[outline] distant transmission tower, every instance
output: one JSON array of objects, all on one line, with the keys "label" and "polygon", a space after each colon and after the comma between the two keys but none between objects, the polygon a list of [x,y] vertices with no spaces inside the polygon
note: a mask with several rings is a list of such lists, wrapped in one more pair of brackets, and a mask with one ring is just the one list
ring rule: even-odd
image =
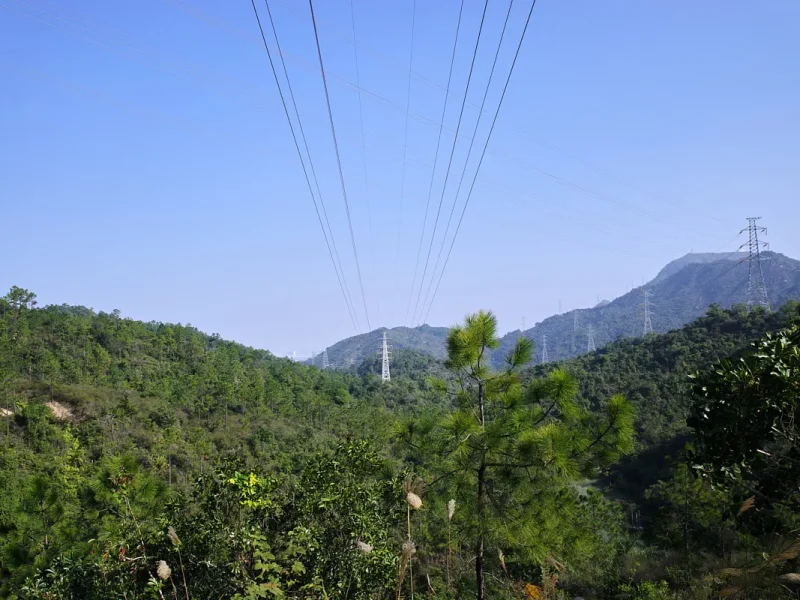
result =
[{"label": "distant transmission tower", "polygon": [[545,364],[549,362],[549,358],[547,346],[547,335],[545,334],[542,338],[542,345],[541,364]]},{"label": "distant transmission tower", "polygon": [[322,357],[322,369],[328,369],[329,367],[329,360],[327,350],[326,348],[323,352]]},{"label": "distant transmission tower", "polygon": [[575,355],[576,349],[576,343],[575,339],[578,328],[578,310],[574,311],[573,330],[573,334],[571,337],[571,354]]},{"label": "distant transmission tower", "polygon": [[587,338],[588,336],[587,345],[587,351],[590,352],[595,351],[596,349],[593,333],[593,326],[589,325],[587,329]]},{"label": "distant transmission tower", "polygon": [[525,332],[525,318],[523,315],[522,320],[521,331]]},{"label": "distant transmission tower", "polygon": [[649,301],[650,291],[645,289],[643,292],[644,294],[644,326],[643,335],[647,335],[653,333],[653,329],[651,321],[650,305]]},{"label": "distant transmission tower", "polygon": [[764,242],[759,242],[758,236],[759,232],[767,234],[766,228],[757,226],[756,222],[762,217],[747,218],[749,226],[739,232],[741,233],[748,232],[748,242],[740,246],[740,250],[747,247],[749,254],[747,260],[749,264],[749,276],[746,305],[748,311],[754,306],[762,306],[768,311],[772,310],[768,300],[767,290],[762,267],[762,258],[760,252],[761,248],[768,249],[768,244]]},{"label": "distant transmission tower", "polygon": [[388,343],[388,335],[386,331],[384,331],[383,336],[381,352],[382,362],[382,381],[385,382],[390,381],[390,369],[389,365],[390,357],[390,347]]}]

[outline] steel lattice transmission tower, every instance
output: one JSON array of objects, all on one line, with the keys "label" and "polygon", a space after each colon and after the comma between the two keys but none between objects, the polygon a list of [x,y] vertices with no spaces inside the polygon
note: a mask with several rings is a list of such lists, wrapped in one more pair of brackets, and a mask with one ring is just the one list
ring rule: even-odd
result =
[{"label": "steel lattice transmission tower", "polygon": [[381,353],[382,363],[382,381],[385,382],[390,381],[390,368],[389,364],[390,360],[390,347],[388,343],[388,334],[385,330],[383,334]]},{"label": "steel lattice transmission tower", "polygon": [[746,307],[748,311],[754,306],[761,306],[767,310],[771,311],[762,266],[761,248],[767,249],[769,245],[765,242],[760,242],[758,238],[759,233],[767,234],[767,228],[757,226],[757,222],[761,217],[748,218],[748,227],[741,230],[740,234],[746,231],[748,235],[748,242],[740,246],[740,250],[747,247],[748,251],[749,274]]},{"label": "steel lattice transmission tower", "polygon": [[644,296],[644,326],[643,335],[653,334],[653,329],[651,321],[650,303],[649,299],[650,295],[650,291],[645,289],[643,292]]},{"label": "steel lattice transmission tower", "polygon": [[593,326],[589,325],[587,329],[587,338],[588,336],[587,344],[587,352],[591,352],[596,350],[595,342],[593,334]]},{"label": "steel lattice transmission tower", "polygon": [[329,360],[327,350],[326,348],[323,352],[322,357],[322,369],[328,369],[329,367]]},{"label": "steel lattice transmission tower", "polygon": [[545,333],[542,338],[542,345],[541,364],[545,364],[549,362],[549,358],[547,346],[547,336]]},{"label": "steel lattice transmission tower", "polygon": [[573,328],[573,332],[577,332],[578,330],[578,311],[576,310],[574,314]]}]

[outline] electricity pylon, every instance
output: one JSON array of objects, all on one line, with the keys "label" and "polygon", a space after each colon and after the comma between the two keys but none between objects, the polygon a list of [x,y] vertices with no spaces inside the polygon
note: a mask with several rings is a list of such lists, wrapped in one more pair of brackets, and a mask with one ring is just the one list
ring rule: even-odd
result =
[{"label": "electricity pylon", "polygon": [[382,362],[382,381],[385,382],[390,381],[390,369],[389,365],[390,357],[390,347],[388,343],[388,335],[386,331],[384,331],[383,336],[381,352]]},{"label": "electricity pylon", "polygon": [[576,344],[575,335],[578,330],[578,311],[576,310],[574,311],[573,330],[573,334],[571,337],[571,353],[573,356],[576,352]]},{"label": "electricity pylon", "polygon": [[322,359],[322,369],[328,369],[329,367],[329,362],[327,350],[326,348],[323,352]]},{"label": "electricity pylon", "polygon": [[549,358],[547,346],[547,335],[545,334],[542,338],[542,345],[541,364],[545,364],[549,362]]},{"label": "electricity pylon", "polygon": [[741,229],[740,233],[748,232],[748,242],[740,246],[740,250],[747,247],[748,253],[749,274],[746,307],[748,311],[754,306],[761,306],[767,310],[771,311],[762,266],[761,248],[767,249],[769,245],[765,242],[759,242],[758,236],[759,232],[767,234],[766,228],[757,226],[756,221],[762,217],[747,218],[749,227]]},{"label": "electricity pylon", "polygon": [[647,335],[653,333],[653,329],[651,321],[651,317],[649,300],[650,290],[643,290],[644,298],[644,326],[643,335]]},{"label": "electricity pylon", "polygon": [[588,336],[587,345],[587,352],[592,352],[596,350],[595,342],[593,334],[593,326],[589,325],[587,329],[587,338]]}]

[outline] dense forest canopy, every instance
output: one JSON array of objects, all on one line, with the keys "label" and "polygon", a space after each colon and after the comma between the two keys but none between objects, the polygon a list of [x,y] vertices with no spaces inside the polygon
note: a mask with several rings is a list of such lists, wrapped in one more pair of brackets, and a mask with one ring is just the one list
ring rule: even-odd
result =
[{"label": "dense forest canopy", "polygon": [[[485,359],[500,344],[493,315],[479,312],[448,332],[446,361],[418,352],[397,353],[391,382],[382,384],[374,357],[347,370],[322,370],[207,335],[190,326],[143,322],[72,306],[37,307],[34,293],[14,287],[0,302],[0,596],[12,598],[205,598],[556,597],[711,598],[727,585],[743,598],[792,597],[790,575],[800,547],[796,542],[796,499],[784,483],[794,481],[798,364],[797,303],[788,303],[776,312],[712,307],[702,319],[669,333],[613,342],[596,352],[558,364],[531,366],[532,345],[521,338],[498,371]],[[740,398],[744,388],[749,409],[725,413],[726,398]],[[775,459],[754,461],[761,449]]]}]

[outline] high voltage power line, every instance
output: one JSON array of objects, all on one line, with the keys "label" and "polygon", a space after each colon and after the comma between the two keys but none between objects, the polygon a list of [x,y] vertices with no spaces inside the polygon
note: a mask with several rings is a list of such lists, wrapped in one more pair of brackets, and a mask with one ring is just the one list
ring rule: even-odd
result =
[{"label": "high voltage power line", "polygon": [[[209,15],[205,11],[182,0],[161,0],[166,4],[177,8],[190,16],[246,41],[256,41],[257,37],[246,34],[236,27],[219,18]],[[627,182],[607,170],[594,166],[588,161],[574,154],[539,139],[526,131],[517,129],[517,132],[530,138],[536,143],[578,162],[590,169],[625,185],[635,191],[647,194],[665,203],[671,203],[661,195],[649,192]],[[390,100],[341,77],[329,73],[330,78],[335,79],[359,92],[385,103],[402,112],[403,107]],[[83,36],[58,25],[37,18],[7,5],[0,5],[2,7],[47,25],[58,29],[102,47],[111,48],[108,44]],[[162,60],[155,54],[144,48],[122,43],[113,39],[111,43],[154,60]],[[391,58],[363,44],[355,42],[346,36],[342,36],[348,41],[377,57],[392,62]],[[17,4],[41,14],[46,17],[65,22],[61,17],[34,7],[27,5],[19,0],[14,0]],[[197,78],[197,73],[192,73],[175,64],[164,63],[158,66],[162,68],[167,66],[174,70],[181,70],[178,74],[182,77],[189,75]],[[443,86],[412,70],[413,76],[437,89],[445,89]],[[86,27],[78,17],[68,16],[72,21],[76,21],[81,29],[95,35],[100,35]],[[438,127],[435,120],[413,113],[411,117]],[[285,53],[287,57],[297,62],[306,62],[302,58]],[[206,81],[216,89],[226,89],[226,86],[219,86],[217,82]],[[301,14],[286,2],[282,2],[288,10]],[[697,214],[702,217],[720,221],[719,217]],[[229,94],[241,101],[243,94]],[[302,66],[309,71],[315,70],[307,64]],[[130,34],[117,30],[131,40]],[[411,70],[404,67],[398,67],[404,71]],[[335,27],[327,26],[327,28],[336,31]],[[476,104],[469,102],[471,106],[477,107]],[[219,77],[220,73],[213,76]]]},{"label": "high voltage power line", "polygon": [[[435,274],[438,268],[456,207],[458,198],[461,191],[467,169],[484,111],[484,109],[493,78],[512,10],[514,0],[510,0],[509,5],[489,75],[470,142],[459,182],[454,198],[452,206],[444,232],[432,273]],[[433,275],[429,282],[425,295],[423,307],[428,300],[434,279]]]},{"label": "high voltage power line", "polygon": [[[295,145],[303,170],[320,224],[326,243],[327,248],[337,276],[351,319],[355,328],[359,330],[358,316],[348,288],[342,263],[339,257],[330,222],[328,218],[321,192],[319,182],[314,171],[314,166],[302,125],[299,112],[296,104],[284,58],[284,54],[280,46],[271,13],[270,18],[279,54],[281,58],[281,62],[286,80],[289,98],[294,109],[295,114],[298,121],[297,127],[300,132],[303,146],[308,157],[310,173],[307,171],[304,156],[297,138],[294,125],[288,109],[275,67],[272,63],[272,59],[270,56],[270,61],[275,79],[278,86],[285,113],[290,126]],[[422,317],[424,312],[424,319],[427,319],[433,304],[446,269],[469,202],[478,176],[485,154],[495,154],[487,151],[488,144],[496,123],[498,114],[506,92],[511,75],[519,53],[519,47],[518,47],[504,87],[503,92],[492,122],[477,168],[459,219],[447,253],[444,264],[436,279],[437,271],[442,254],[447,242],[447,237],[450,230],[451,221],[457,206],[458,197],[461,189],[461,183],[464,181],[470,157],[480,123],[480,119],[484,112],[484,107],[489,88],[489,84],[487,84],[487,93],[485,93],[481,104],[476,123],[475,130],[470,138],[461,135],[461,139],[468,139],[470,143],[469,148],[462,173],[460,179],[448,221],[442,237],[441,243],[433,269],[430,274],[430,279],[428,283],[427,289],[421,304],[419,314],[417,314],[417,306],[415,306],[414,321],[417,316]],[[368,326],[371,327],[367,307],[366,297],[362,280],[358,254],[350,213],[345,185],[345,181],[339,149],[338,142],[336,138],[336,129],[334,125],[329,92],[322,57],[322,51],[320,46],[318,30],[317,29],[318,24],[314,12],[314,8],[311,0],[309,0],[309,4],[313,24],[319,62],[319,67],[321,71],[324,85],[329,118],[333,135],[339,173],[340,181],[342,188],[350,231],[350,235],[357,268],[362,298]],[[361,129],[361,142],[362,154],[365,158],[364,163],[365,188],[367,188],[367,201],[369,204],[368,171],[367,173],[366,154],[364,136],[363,111],[361,93],[383,100],[387,100],[386,99],[361,87],[359,68],[358,47],[360,46],[356,38],[355,23],[355,17],[352,11],[352,0],[351,3],[351,18],[353,29],[353,42],[355,54],[356,66],[356,83],[354,87],[359,97],[359,114]],[[409,96],[410,98],[411,77],[418,74],[413,72],[413,40],[414,22],[416,18],[416,2],[414,2],[415,11],[412,17],[412,33],[411,58],[409,63],[407,89],[408,89],[407,99],[405,112],[406,118],[404,148],[404,157],[403,162],[405,170],[408,129],[408,121],[411,117]],[[445,108],[440,124],[430,119],[423,119],[439,127],[439,141],[441,141],[442,130],[446,129],[443,123],[447,105],[447,94],[449,94],[449,80],[448,87],[445,99]],[[431,237],[428,253],[428,258],[425,263],[425,270],[429,268],[428,260],[431,254],[431,249],[435,239],[436,233],[436,223],[438,223],[439,215],[437,210],[437,217]],[[525,35],[535,4],[535,0],[533,0],[531,7],[531,11],[528,16],[520,41],[520,46]],[[419,283],[420,287],[417,297],[417,304],[419,305],[425,279],[425,271],[423,271],[423,277]],[[451,165],[449,165],[445,177],[445,183],[442,190],[442,196],[444,196],[450,174]],[[456,129],[456,134],[454,138],[454,148],[459,138],[459,128],[461,124],[461,117],[459,117],[459,123]],[[268,54],[269,55],[270,50],[262,29],[261,36]],[[469,89],[469,79],[465,93],[465,99],[462,103],[462,114],[464,109],[464,103],[468,102],[467,97],[467,93]],[[502,42],[502,34],[495,59],[496,64]],[[433,184],[436,164],[434,161],[434,167],[431,177],[431,187]],[[433,296],[428,299],[435,279],[437,284],[433,290]],[[458,28],[454,45],[454,58],[458,39]],[[398,231],[398,253],[399,255],[401,231]],[[424,239],[426,221],[424,222],[421,243]],[[509,12],[506,17],[506,24],[508,21],[508,15],[511,11],[513,0],[509,5]],[[368,203],[367,208],[371,228],[371,217]],[[258,20],[258,12],[253,1],[253,6]],[[351,82],[338,78],[345,83],[352,86]],[[401,189],[401,207],[404,195],[404,193]],[[461,10],[459,13],[459,28],[461,20]],[[185,5],[185,3],[177,0],[177,4]],[[405,186],[405,174],[401,186]],[[656,218],[652,215],[646,213],[645,216]],[[142,51],[134,47],[134,51],[140,52]],[[486,4],[484,7],[484,17],[486,13]],[[439,210],[442,205],[442,200],[440,199]],[[413,282],[412,284],[412,297],[414,291]],[[451,76],[453,65],[451,59]],[[478,41],[480,41],[480,30],[478,36]],[[436,157],[438,157],[438,141]],[[370,230],[370,239],[372,239],[372,233]],[[375,257],[374,250],[372,254],[374,260]],[[316,198],[315,193],[313,187],[316,187]],[[463,1],[462,0],[461,7],[463,11]],[[261,24],[259,19],[259,27],[261,30]],[[426,208],[426,220],[427,222],[427,206]],[[505,24],[502,32],[505,33]],[[491,74],[488,82],[491,83]],[[269,4],[267,4],[267,9],[269,12]],[[452,164],[452,151],[450,160]],[[329,240],[328,232],[330,232],[330,242]],[[417,273],[415,269],[415,279]],[[492,69],[494,72],[494,63]],[[472,103],[470,102],[471,105],[477,106]],[[409,298],[409,306],[411,299]],[[317,196],[319,200],[317,203]],[[418,261],[420,257],[418,254]],[[581,160],[574,157],[577,160]]]},{"label": "high voltage power line", "polygon": [[[361,149],[364,175],[365,201],[367,210],[368,224],[369,244],[372,261],[372,266],[373,278],[376,273],[376,267],[374,245],[374,241],[370,203],[370,189],[366,154],[364,130],[364,124],[361,87],[360,82],[360,70],[358,52],[354,5],[353,0],[350,0],[350,8],[352,31],[354,43],[353,45],[356,77],[358,103],[359,125],[361,141]],[[380,305],[379,301],[380,295],[376,293],[375,298],[378,317],[380,319]]]},{"label": "high voltage power line", "polygon": [[452,53],[450,62],[448,78],[442,113],[440,120],[433,166],[432,170],[422,228],[410,293],[404,322],[408,322],[408,318],[418,271],[427,220],[438,158],[447,106],[456,54],[464,7],[464,0],[461,0]]},{"label": "high voltage power line", "polygon": [[[663,195],[647,190],[604,168],[598,166],[576,154],[540,139],[529,132],[516,128],[516,132],[527,137],[537,144],[553,152],[561,155],[581,164],[588,169],[605,177],[611,179],[636,192],[648,195],[662,202],[684,210],[686,206],[681,206],[671,201]],[[388,54],[382,52],[374,47],[359,42],[359,46],[366,52],[405,73],[406,67],[393,57]],[[444,91],[445,87],[409,67],[410,75],[433,88]],[[343,40],[356,44],[356,40],[350,40],[341,30],[327,23],[326,27],[330,30],[337,33]],[[720,223],[725,221],[712,214],[698,214],[700,217]],[[287,0],[279,0],[290,11],[300,14]],[[478,108],[478,103],[468,102],[471,107]],[[177,2],[181,0],[162,0],[166,2],[171,1]],[[426,120],[421,115],[416,116]]]},{"label": "high voltage power line", "polygon": [[426,320],[429,313],[434,302],[462,223],[471,197],[474,190],[475,184],[497,121],[498,116],[504,99],[523,43],[528,29],[536,2],[536,0],[532,0],[530,9],[528,13],[522,33],[518,44],[499,100],[473,177],[461,214],[444,263],[428,307],[424,314],[422,321]]},{"label": "high voltage power line", "polygon": [[414,39],[416,15],[416,0],[413,0],[411,27],[411,36],[409,58],[409,68],[407,81],[406,98],[406,111],[404,128],[403,149],[403,163],[401,179],[400,198],[398,217],[398,224],[397,247],[395,266],[395,278],[397,273],[400,255],[400,246],[402,234],[402,226],[403,206],[405,191],[407,149],[408,135],[408,127],[410,107],[411,79],[413,61]]},{"label": "high voltage power line", "polygon": [[368,327],[371,330],[368,308],[363,283],[355,238],[350,212],[343,170],[331,105],[320,42],[316,22],[313,5],[313,0],[309,0],[309,5],[320,68],[329,120],[334,146],[342,191],[353,250],[360,289]]},{"label": "high voltage power line", "polygon": [[[243,33],[235,27],[218,18],[209,15],[201,9],[181,0],[161,0],[166,4],[177,7],[188,15],[246,41],[253,41],[255,38]],[[527,162],[522,166],[533,169],[547,176],[551,176],[572,187],[595,198],[618,204],[666,224],[685,227],[676,223],[664,220],[654,215],[645,212],[632,205],[600,195],[593,191],[553,175]],[[125,51],[139,54],[153,61],[159,61],[159,68],[168,67],[182,77],[189,75],[197,79],[198,72],[193,73],[178,65],[164,62],[160,57],[145,48],[134,46],[128,41],[124,44],[112,39],[111,43],[122,47]],[[407,113],[402,106],[359,85],[335,75],[329,76],[352,88],[355,92],[366,95],[399,111]],[[40,19],[6,5],[1,6],[49,26],[65,31],[70,34],[100,46],[114,49],[110,45],[82,35],[58,25]],[[616,180],[621,179],[593,166],[583,159],[535,138],[525,131],[518,131],[522,134],[532,138],[535,142],[580,162],[595,171],[600,172]],[[62,18],[38,9],[27,6],[22,2],[15,0],[18,4],[50,18],[65,22]],[[418,114],[409,114],[410,117],[435,126],[441,126],[435,120]],[[82,30],[94,35],[100,35],[81,24],[81,19],[70,15],[71,20],[76,21]],[[416,77],[440,89],[445,89],[441,86],[414,72]],[[490,151],[489,154],[500,156],[523,164],[522,160]],[[298,62],[306,63],[303,59],[284,52],[284,55]],[[206,77],[205,81],[219,90],[220,86]],[[304,69],[314,71],[308,64],[301,64]],[[666,201],[662,196],[650,193],[653,197]],[[242,100],[243,94],[230,95]],[[635,186],[628,184],[630,188],[639,191]],[[364,49],[364,44],[353,44]],[[124,31],[120,33],[130,38]],[[297,11],[287,5],[290,10]],[[707,231],[701,233],[707,236]],[[698,230],[692,230],[699,234]]]},{"label": "high voltage power line", "polygon": [[300,160],[303,172],[325,240],[329,255],[336,271],[337,278],[355,329],[360,332],[358,324],[357,317],[349,299],[349,295],[343,282],[344,278],[344,271],[340,276],[336,261],[333,254],[314,193],[297,138],[282,89],[279,80],[272,57],[255,3],[255,0],[251,0],[251,2],[265,48],[268,56],[271,69],[279,94],[298,156]]},{"label": "high voltage power line", "polygon": [[461,126],[465,107],[473,74],[488,7],[488,0],[485,0],[482,14],[470,65],[453,141],[449,157],[435,219],[422,275],[420,279],[420,284],[414,311],[413,315],[416,315],[421,297],[425,279],[430,260],[431,254],[435,239],[438,224],[450,174],[453,160],[458,140],[458,136]]},{"label": "high voltage power line", "polygon": [[[344,275],[344,270],[327,213],[323,197],[307,140],[289,75],[285,62],[281,45],[268,0],[264,1],[270,23],[287,86],[288,94],[292,104],[305,150],[308,158],[311,174],[316,188],[323,217],[329,232],[334,255],[341,271],[344,288],[357,326],[358,320],[351,294]],[[257,20],[258,15],[256,10]]]}]

